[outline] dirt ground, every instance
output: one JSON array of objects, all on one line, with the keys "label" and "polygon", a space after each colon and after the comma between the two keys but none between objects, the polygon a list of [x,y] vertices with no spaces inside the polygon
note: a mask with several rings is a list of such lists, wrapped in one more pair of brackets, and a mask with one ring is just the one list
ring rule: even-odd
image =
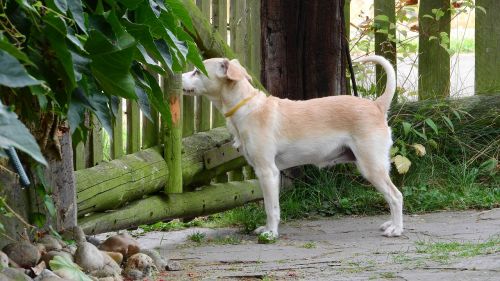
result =
[{"label": "dirt ground", "polygon": [[[280,231],[280,239],[274,244],[258,245],[256,236],[240,234],[237,229],[216,229],[194,228],[172,232],[150,232],[139,238],[140,243],[145,247],[158,249],[162,255],[173,261],[179,262],[183,269],[160,277],[161,280],[441,280],[500,280],[500,208],[487,211],[444,212],[409,216],[405,217],[405,232],[403,237],[395,238],[385,238],[377,228],[387,217],[385,216],[327,218],[316,220],[301,220],[282,224]],[[187,238],[194,233],[204,233],[205,237],[201,243],[192,242]]]}]

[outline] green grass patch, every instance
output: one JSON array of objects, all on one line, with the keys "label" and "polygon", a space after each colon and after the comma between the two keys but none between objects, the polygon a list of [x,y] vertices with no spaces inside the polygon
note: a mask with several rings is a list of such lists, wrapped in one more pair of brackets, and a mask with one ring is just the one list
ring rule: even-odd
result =
[{"label": "green grass patch", "polygon": [[196,232],[188,236],[188,239],[193,242],[200,243],[204,241],[206,237],[206,234],[200,232]]},{"label": "green grass patch", "polygon": [[500,252],[500,237],[496,237],[483,242],[433,242],[421,241],[417,242],[417,253],[426,254],[434,261],[442,262],[446,262],[454,258],[464,258],[473,257],[481,255],[492,254]]},{"label": "green grass patch", "polygon": [[153,231],[167,231],[180,230],[185,229],[191,227],[200,227],[205,226],[204,223],[203,219],[199,218],[197,218],[193,220],[188,222],[183,222],[177,219],[167,222],[159,222],[149,225],[141,225],[138,227],[144,231],[144,233],[145,233]]}]

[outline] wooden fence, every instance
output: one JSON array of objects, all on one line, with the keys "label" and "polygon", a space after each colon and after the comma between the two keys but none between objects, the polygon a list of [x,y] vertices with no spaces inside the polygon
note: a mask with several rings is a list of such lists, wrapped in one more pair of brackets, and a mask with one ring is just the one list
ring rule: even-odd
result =
[{"label": "wooden fence", "polygon": [[[225,129],[217,129],[226,123],[223,117],[206,98],[184,96],[182,104],[182,126],[183,144],[182,175],[185,197],[177,195],[166,198],[159,194],[137,201],[147,194],[157,194],[166,183],[169,172],[164,160],[160,141],[162,132],[158,113],[152,110],[153,122],[144,117],[135,101],[122,101],[110,143],[103,142],[103,129],[97,125],[93,117],[89,122],[94,124],[88,142],[74,147],[74,162],[76,171],[78,212],[81,224],[87,232],[102,232],[175,217],[200,215],[222,209],[215,202],[223,202],[230,207],[260,198],[260,191],[250,169],[244,166],[245,161],[225,144],[232,139]],[[260,74],[260,0],[197,0],[197,6],[239,57],[241,63],[255,73]],[[423,15],[431,13],[432,9],[450,8],[450,1],[420,0],[419,99],[449,96],[450,84],[450,55],[436,42],[428,39],[450,29],[450,20],[448,16],[442,17],[438,25]],[[482,65],[476,69],[476,93],[500,91],[500,52],[497,45],[500,40],[500,31],[495,23],[495,11],[500,11],[495,0],[476,0],[477,4],[491,11],[486,14],[476,12],[476,65]],[[396,49],[393,43],[388,41],[388,35],[396,33],[392,27],[387,34],[376,34],[376,46],[389,45],[385,48],[377,47],[375,52],[386,57],[395,64],[396,58]],[[375,0],[375,15],[386,15],[390,22],[380,22],[379,26],[395,24],[394,0]],[[202,191],[191,192],[190,186],[205,186]],[[384,77],[381,72],[377,71],[377,78]],[[117,208],[121,209],[110,213],[105,211]],[[165,85],[165,77],[159,84]],[[377,87],[383,88],[383,81]]]}]

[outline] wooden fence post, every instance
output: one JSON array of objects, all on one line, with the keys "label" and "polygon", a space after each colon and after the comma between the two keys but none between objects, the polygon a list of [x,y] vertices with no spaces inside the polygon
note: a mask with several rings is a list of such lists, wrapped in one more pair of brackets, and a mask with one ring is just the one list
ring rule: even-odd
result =
[{"label": "wooden fence post", "polygon": [[[449,47],[449,42],[444,41],[449,38],[451,17],[450,6],[450,0],[420,0],[418,20],[419,18],[419,48],[418,69],[419,73],[418,90],[419,99],[440,98],[449,96],[450,92],[450,56],[447,50]],[[433,10],[438,12],[433,14]],[[443,38],[445,32],[447,35]],[[444,47],[439,44],[444,44]]]},{"label": "wooden fence post", "polygon": [[475,92],[479,94],[485,93],[500,92],[500,50],[499,46],[500,42],[500,26],[497,21],[497,17],[500,12],[500,6],[497,0],[477,0],[475,5],[483,7],[486,11],[486,15],[481,9],[476,9],[475,24],[476,25],[475,36]]},{"label": "wooden fence post", "polygon": [[[374,3],[375,29],[375,54],[380,55],[389,60],[396,70],[396,46],[395,41],[396,31],[395,0],[375,0]],[[386,81],[386,73],[380,65],[376,65],[377,95],[381,95],[385,89]]]},{"label": "wooden fence post", "polygon": [[181,74],[173,74],[164,78],[164,83],[163,83],[165,99],[169,102],[172,119],[172,124],[166,124],[166,122],[162,122],[162,128],[164,140],[164,157],[169,170],[168,180],[165,190],[166,193],[182,193],[183,190],[181,158],[182,152],[182,125],[181,121],[182,91],[182,78]]}]

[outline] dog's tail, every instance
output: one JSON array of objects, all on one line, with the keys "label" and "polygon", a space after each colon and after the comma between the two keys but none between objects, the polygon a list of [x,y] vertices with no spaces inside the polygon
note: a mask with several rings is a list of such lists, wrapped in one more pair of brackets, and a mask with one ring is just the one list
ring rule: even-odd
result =
[{"label": "dog's tail", "polygon": [[381,65],[386,73],[387,78],[386,87],[384,93],[379,97],[375,101],[384,112],[387,112],[389,109],[396,90],[396,77],[394,69],[390,62],[381,56],[373,55],[372,56],[368,56],[360,58],[354,61],[359,62],[374,62]]}]

